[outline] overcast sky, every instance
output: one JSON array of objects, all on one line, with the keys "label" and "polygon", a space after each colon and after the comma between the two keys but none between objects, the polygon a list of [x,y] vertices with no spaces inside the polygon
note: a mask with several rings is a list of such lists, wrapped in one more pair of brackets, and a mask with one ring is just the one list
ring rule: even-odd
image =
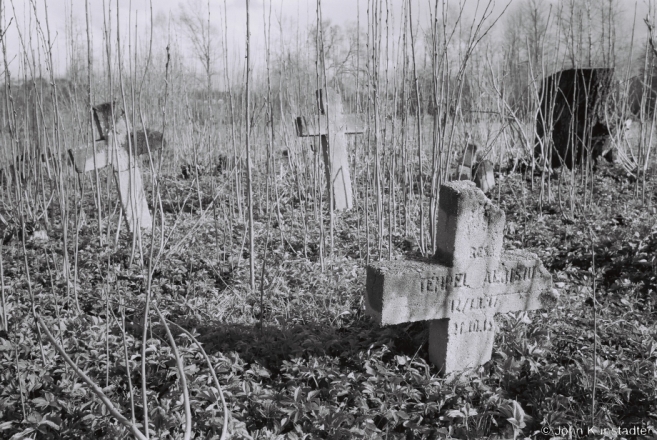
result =
[{"label": "overcast sky", "polygon": [[[117,19],[116,9],[118,4],[123,44],[127,45],[127,30],[137,27],[141,40],[148,34],[151,12],[151,1],[145,0],[3,0],[4,12],[1,20],[7,44],[7,58],[10,62],[10,70],[15,77],[21,70],[20,55],[22,46],[35,48],[35,57],[43,53],[42,37],[34,30],[38,28],[37,19],[43,34],[47,34],[47,24],[50,29],[55,75],[64,75],[70,51],[71,33],[77,38],[80,50],[86,55],[86,39],[85,6],[88,5],[92,43],[95,59],[99,60],[103,50],[103,11],[111,11],[112,28],[115,28]],[[316,0],[272,0],[272,32],[276,33],[281,19],[285,36],[293,40],[300,29],[302,33],[307,25],[316,21]],[[367,13],[367,0],[322,0],[322,17],[335,24],[346,25],[356,23],[360,12],[361,27],[366,27]],[[227,29],[229,46],[233,51],[233,56],[244,56],[246,12],[245,0],[226,0],[225,5],[228,24]],[[154,46],[159,51],[165,46],[166,28],[170,20],[178,16],[182,8],[199,1],[204,8],[208,0],[152,0],[154,20],[161,28]],[[263,44],[263,12],[269,11],[269,1],[251,0],[251,28],[253,45],[256,55]],[[437,0],[414,0],[412,4],[415,20],[427,23],[429,7]],[[224,0],[210,0],[211,18],[213,23],[223,31]],[[465,16],[471,18],[481,14],[487,0],[465,0]],[[402,0],[387,0],[395,22],[391,24],[391,28],[398,27]],[[493,1],[492,17],[499,15],[508,4],[508,0]],[[638,0],[637,19],[642,20],[647,11],[646,0]],[[635,2],[627,0],[628,16],[630,30]],[[448,7],[455,11],[459,6],[459,1],[445,0]],[[36,16],[31,3],[36,3]],[[185,39],[179,34],[178,41]],[[639,20],[638,26],[645,27]]]},{"label": "overcast sky", "polygon": [[[48,24],[52,42],[55,73],[59,75],[64,73],[70,50],[71,32],[83,45],[86,54],[86,32],[85,5],[89,7],[90,24],[92,44],[97,58],[103,51],[103,11],[111,11],[112,28],[116,25],[118,4],[123,39],[126,43],[128,24],[134,30],[136,25],[143,38],[148,32],[151,13],[151,2],[147,0],[70,0],[36,0],[36,15],[30,0],[4,0],[3,28],[8,30],[5,36],[7,44],[7,56],[12,74],[16,75],[20,69],[19,55],[23,46],[36,48],[41,37],[35,32],[37,19],[46,35]],[[272,30],[276,32],[282,19],[284,33],[290,38],[295,38],[298,30],[303,31],[308,24],[316,21],[317,2],[313,0],[272,0]],[[227,33],[230,46],[238,46],[236,52],[242,52],[245,45],[246,0],[226,0],[210,0],[211,18],[213,23],[223,30],[221,25],[225,8],[228,19]],[[367,16],[367,0],[322,0],[321,5],[323,19],[339,25],[355,24],[359,18],[362,27],[366,26]],[[208,0],[152,0],[154,22],[166,27],[168,22],[180,14],[181,9],[198,2],[205,8]],[[264,12],[269,12],[269,1],[251,0],[250,7],[252,42],[256,50],[263,45],[263,30]],[[427,22],[430,0],[413,1],[413,13],[417,20]],[[467,15],[473,16],[487,1],[468,0],[466,4]],[[387,0],[395,20],[399,20],[402,0]],[[507,1],[496,1],[493,8],[499,15]],[[457,8],[459,3],[449,0],[448,8]]]}]

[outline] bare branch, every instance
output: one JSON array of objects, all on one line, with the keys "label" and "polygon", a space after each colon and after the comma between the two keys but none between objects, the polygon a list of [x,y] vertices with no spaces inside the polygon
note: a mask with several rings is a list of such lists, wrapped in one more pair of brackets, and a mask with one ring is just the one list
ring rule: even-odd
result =
[{"label": "bare branch", "polygon": [[40,316],[36,314],[36,318],[40,326],[43,330],[48,340],[71,368],[91,389],[94,394],[101,400],[111,414],[122,424],[131,431],[134,436],[140,440],[146,440],[145,436],[138,428],[119,412],[113,404],[98,385],[81,370],[65,351],[56,341],[48,327]]}]

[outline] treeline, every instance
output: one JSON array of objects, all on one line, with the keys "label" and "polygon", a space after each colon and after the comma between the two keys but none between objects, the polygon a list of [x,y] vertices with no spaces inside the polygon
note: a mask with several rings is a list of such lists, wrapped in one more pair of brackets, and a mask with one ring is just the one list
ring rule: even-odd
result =
[{"label": "treeline", "polygon": [[[395,8],[374,2],[358,23],[335,24],[326,20],[296,32],[267,22],[265,45],[257,55],[252,74],[250,124],[291,123],[294,116],[315,112],[314,91],[327,86],[339,90],[348,112],[370,113],[387,118],[430,116],[438,127],[445,127],[450,119],[467,122],[516,119],[527,122],[535,116],[542,79],[557,71],[573,67],[613,67],[620,102],[629,95],[628,107],[636,112],[643,96],[643,83],[652,89],[654,60],[645,38],[645,26],[626,32],[635,11],[622,1],[569,0],[565,1],[519,0],[500,12],[488,4],[472,19],[451,5],[445,11],[438,1],[427,17],[419,17],[413,2],[403,1]],[[169,23],[155,22],[152,36],[138,51],[143,55],[121,71],[114,57],[109,63],[103,53],[93,63],[91,98],[96,102],[124,99],[128,113],[136,107],[151,124],[163,124],[164,114],[180,122],[189,121],[199,125],[242,123],[239,116],[244,114],[244,67],[235,48],[228,47],[225,16],[210,16],[207,3],[188,0]],[[16,119],[18,139],[22,129],[34,131],[37,120],[42,130],[50,127],[48,115],[57,95],[62,117],[72,108],[76,109],[65,123],[84,124],[84,115],[88,114],[89,88],[85,65],[86,48],[72,38],[70,67],[64,78],[9,78],[11,87],[1,87],[2,102],[3,127],[12,116]],[[654,108],[654,95],[650,94],[645,105]],[[11,104],[3,95],[12,93]]]}]

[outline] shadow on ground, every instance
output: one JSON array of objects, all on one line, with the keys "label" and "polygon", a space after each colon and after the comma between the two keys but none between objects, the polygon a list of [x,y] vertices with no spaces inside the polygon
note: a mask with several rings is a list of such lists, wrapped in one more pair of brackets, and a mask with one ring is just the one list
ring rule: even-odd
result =
[{"label": "shadow on ground", "polygon": [[246,363],[256,362],[268,369],[273,375],[279,372],[283,361],[298,358],[310,358],[326,356],[339,358],[342,367],[356,367],[358,353],[386,345],[390,350],[386,355],[391,356],[402,354],[427,358],[427,346],[428,331],[425,323],[417,323],[385,327],[381,327],[369,318],[364,318],[339,328],[315,323],[296,324],[292,326],[284,326],[264,325],[262,329],[241,324],[220,324],[212,326],[196,326],[197,330],[200,335],[197,339],[201,342],[208,354],[236,352]]}]

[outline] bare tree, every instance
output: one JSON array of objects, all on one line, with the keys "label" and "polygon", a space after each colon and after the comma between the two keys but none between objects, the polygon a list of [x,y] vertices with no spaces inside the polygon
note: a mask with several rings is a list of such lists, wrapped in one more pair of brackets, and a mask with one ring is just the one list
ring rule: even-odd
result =
[{"label": "bare tree", "polygon": [[212,89],[212,77],[214,74],[214,65],[218,57],[216,37],[219,34],[217,28],[211,24],[210,4],[209,0],[206,5],[203,5],[202,0],[187,0],[186,6],[180,5],[180,15],[178,20],[186,35],[192,45],[195,57],[201,62],[206,78],[206,85],[209,97]]},{"label": "bare tree", "polygon": [[[355,88],[355,78],[358,73],[358,55],[364,56],[365,52],[364,43],[359,40],[358,29],[352,25],[344,28],[339,25],[334,25],[328,20],[323,20],[321,26],[320,35],[322,35],[323,56],[317,58],[322,59],[324,64],[321,70],[326,72],[327,78],[327,83],[332,83],[343,88],[345,80],[352,80]],[[317,31],[317,24],[309,28],[308,37],[312,47],[317,45],[315,43]],[[364,65],[365,61],[361,58],[360,65]],[[360,39],[365,41],[365,36]],[[358,45],[361,45],[360,52]],[[339,81],[340,85],[335,83]]]},{"label": "bare tree", "polygon": [[596,1],[592,0],[567,0],[558,11],[561,30],[561,37],[567,52],[567,57],[573,67],[598,66],[614,67],[617,59],[617,51],[626,49],[628,36],[626,32],[617,32],[624,18],[622,2],[615,0]]},{"label": "bare tree", "polygon": [[516,4],[514,8],[506,18],[503,36],[504,58],[503,63],[505,74],[505,86],[510,106],[521,115],[525,114],[530,108],[527,95],[529,82],[543,76],[543,70],[546,60],[555,59],[549,55],[556,47],[555,40],[548,32],[549,17],[551,12],[549,3],[538,0],[526,0]]}]

